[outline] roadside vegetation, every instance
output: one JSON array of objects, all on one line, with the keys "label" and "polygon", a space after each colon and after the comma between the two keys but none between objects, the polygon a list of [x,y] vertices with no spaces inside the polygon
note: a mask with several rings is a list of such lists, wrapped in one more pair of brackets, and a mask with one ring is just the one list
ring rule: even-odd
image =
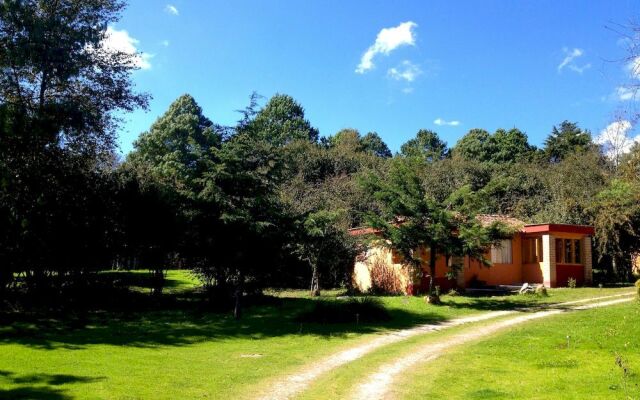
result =
[{"label": "roadside vegetation", "polygon": [[435,363],[425,364],[406,375],[396,390],[399,399],[421,399],[426,397],[464,399],[503,399],[552,398],[573,399],[594,398],[635,399],[640,397],[640,345],[637,340],[637,327],[640,322],[640,308],[638,304],[631,303],[607,308],[557,316],[518,327],[473,345],[464,346],[449,353]]},{"label": "roadside vegetation", "polygon": [[[1,314],[0,335],[0,398],[42,398],[46,399],[101,398],[113,399],[239,396],[258,393],[274,378],[290,373],[329,354],[367,340],[377,334],[427,323],[438,323],[459,317],[498,309],[507,310],[519,307],[568,301],[586,297],[606,296],[633,291],[628,287],[620,288],[550,289],[547,298],[534,295],[487,297],[443,296],[441,306],[429,305],[420,297],[387,296],[344,298],[344,290],[327,291],[318,297],[310,296],[307,290],[267,291],[267,295],[250,299],[242,319],[238,322],[230,314],[201,307],[202,289],[189,272],[170,270],[167,275],[167,286],[161,308],[154,302],[145,302],[153,288],[153,274],[146,271],[102,273],[112,282],[126,282],[131,289],[121,303],[111,302],[97,308],[56,313],[51,311]],[[349,301],[374,301],[386,315],[380,319],[359,320],[339,305]],[[341,313],[343,320],[327,321],[315,311],[319,305]]]}]

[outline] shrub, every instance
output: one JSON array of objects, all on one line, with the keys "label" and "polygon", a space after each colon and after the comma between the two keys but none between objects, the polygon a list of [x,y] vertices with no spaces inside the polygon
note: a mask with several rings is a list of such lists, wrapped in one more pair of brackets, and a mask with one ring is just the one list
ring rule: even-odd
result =
[{"label": "shrub", "polygon": [[577,285],[577,280],[575,278],[571,277],[569,277],[567,283],[568,288],[575,289]]},{"label": "shrub", "polygon": [[360,298],[351,298],[344,300],[325,301],[321,300],[316,301],[312,309],[306,312],[299,314],[296,318],[297,322],[318,323],[366,323],[390,320],[390,315],[379,300],[369,297],[362,297]]},{"label": "shrub", "polygon": [[638,279],[635,284],[635,286],[637,290],[637,295],[640,300],[640,279]]},{"label": "shrub", "polygon": [[543,285],[538,285],[535,290],[535,294],[539,296],[546,297],[548,296],[548,293],[546,287]]},{"label": "shrub", "polygon": [[403,294],[402,283],[397,271],[393,266],[388,264],[381,258],[376,257],[370,265],[371,287],[370,292],[377,294]]}]

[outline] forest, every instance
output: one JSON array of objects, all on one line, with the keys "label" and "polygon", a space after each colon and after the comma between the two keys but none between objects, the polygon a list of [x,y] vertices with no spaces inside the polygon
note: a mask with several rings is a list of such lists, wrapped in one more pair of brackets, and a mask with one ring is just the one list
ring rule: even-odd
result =
[{"label": "forest", "polygon": [[[206,115],[191,94],[182,95],[137,139],[131,152],[121,157],[116,145],[122,114],[147,107],[151,94],[137,92],[130,77],[136,66],[132,55],[102,48],[106,25],[117,21],[125,3],[114,0],[44,2],[33,0],[0,3],[0,299],[5,305],[29,299],[29,304],[67,302],[74,299],[105,295],[98,278],[101,271],[139,269],[153,270],[153,297],[162,295],[167,269],[189,269],[202,281],[206,301],[240,312],[241,299],[269,288],[349,288],[353,263],[364,243],[348,234],[349,228],[381,225],[398,217],[420,217],[426,225],[450,223],[454,216],[470,222],[476,214],[506,214],[530,223],[548,222],[595,225],[594,264],[596,283],[632,280],[632,255],[640,250],[640,145],[636,143],[628,152],[595,143],[592,133],[577,121],[557,121],[540,147],[530,144],[526,132],[512,126],[494,131],[471,129],[455,143],[446,143],[433,130],[421,129],[394,154],[376,132],[359,132],[357,127],[322,133],[307,119],[303,105],[287,94],[276,94],[269,98],[247,93],[247,104],[232,127],[216,122],[216,115]],[[453,243],[452,251],[474,253],[469,243],[492,239],[468,222],[466,243]]]}]

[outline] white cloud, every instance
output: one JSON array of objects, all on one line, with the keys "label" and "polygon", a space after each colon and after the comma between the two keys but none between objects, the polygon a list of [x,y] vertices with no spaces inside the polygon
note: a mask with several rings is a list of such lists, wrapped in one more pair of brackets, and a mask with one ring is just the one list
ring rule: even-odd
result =
[{"label": "white cloud", "polygon": [[105,51],[123,53],[134,56],[132,62],[135,67],[145,70],[151,68],[150,59],[154,56],[147,53],[141,52],[136,48],[140,41],[130,36],[126,30],[117,30],[109,25],[106,31],[105,39],[102,43],[102,47]]},{"label": "white cloud", "polygon": [[407,88],[403,88],[402,91],[405,94],[409,94],[413,92],[414,90],[414,88],[410,87],[405,87]]},{"label": "white cloud", "polygon": [[577,65],[575,62],[578,58],[584,55],[584,51],[582,49],[576,48],[570,51],[570,50],[564,47],[563,52],[565,53],[565,57],[562,61],[557,67],[558,72],[560,72],[565,68],[569,69],[580,74],[591,67],[590,63],[585,64],[581,66]]},{"label": "white cloud", "polygon": [[160,42],[162,46],[167,47],[170,45],[170,41],[168,40],[164,40]]},{"label": "white cloud", "polygon": [[640,100],[638,96],[638,89],[636,88],[631,88],[622,86],[616,88],[615,95],[616,99],[622,101],[635,101]]},{"label": "white cloud", "polygon": [[599,135],[594,138],[595,143],[602,145],[606,155],[617,163],[622,154],[629,152],[634,143],[640,142],[640,135],[631,138],[628,133],[633,129],[632,123],[626,120],[620,120],[612,123],[602,130]]},{"label": "white cloud", "polygon": [[165,12],[171,15],[177,16],[179,15],[179,11],[174,5],[168,4],[165,7]]},{"label": "white cloud", "polygon": [[636,79],[640,79],[640,56],[637,56],[627,64],[627,68],[629,73],[632,78]]},{"label": "white cloud", "polygon": [[435,122],[433,123],[439,126],[458,126],[462,123],[461,122],[457,120],[447,121],[441,118],[438,118],[432,122]]},{"label": "white cloud", "polygon": [[382,29],[377,35],[375,42],[365,52],[362,56],[360,62],[355,71],[356,73],[363,74],[374,67],[373,59],[376,55],[381,54],[387,55],[396,48],[406,45],[415,45],[415,36],[414,29],[418,25],[410,20],[402,23],[395,27]]},{"label": "white cloud", "polygon": [[416,77],[422,73],[422,71],[419,66],[414,64],[407,60],[405,60],[397,67],[388,69],[387,75],[393,79],[398,80],[404,80],[408,82],[413,82],[416,78]]}]

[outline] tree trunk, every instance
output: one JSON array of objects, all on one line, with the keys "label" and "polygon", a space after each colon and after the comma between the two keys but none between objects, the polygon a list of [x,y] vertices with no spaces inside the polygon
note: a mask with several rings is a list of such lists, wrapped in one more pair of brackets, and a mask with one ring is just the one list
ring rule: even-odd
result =
[{"label": "tree trunk", "polygon": [[164,285],[165,281],[164,271],[161,267],[160,269],[156,269],[152,271],[152,295],[158,297],[162,295]]},{"label": "tree trunk", "polygon": [[243,293],[244,274],[240,274],[235,290],[234,295],[235,302],[234,309],[234,318],[237,320],[241,318],[242,312],[242,304],[241,304]]},{"label": "tree trunk", "polygon": [[437,260],[436,247],[432,245],[430,248],[430,257],[429,261],[430,271],[429,292],[426,298],[427,303],[434,304],[441,304],[439,294],[434,291],[434,285],[433,285],[436,274],[436,262]]},{"label": "tree trunk", "polygon": [[313,296],[318,296],[320,295],[319,282],[319,273],[317,265],[317,263],[313,263],[315,264],[312,267],[312,275],[310,289],[310,295]]},{"label": "tree trunk", "polygon": [[433,289],[433,284],[436,274],[436,265],[437,257],[436,250],[435,246],[431,246],[430,249],[430,260],[429,258],[430,276],[431,274],[429,285],[429,293],[427,293],[431,296],[434,294]]}]

